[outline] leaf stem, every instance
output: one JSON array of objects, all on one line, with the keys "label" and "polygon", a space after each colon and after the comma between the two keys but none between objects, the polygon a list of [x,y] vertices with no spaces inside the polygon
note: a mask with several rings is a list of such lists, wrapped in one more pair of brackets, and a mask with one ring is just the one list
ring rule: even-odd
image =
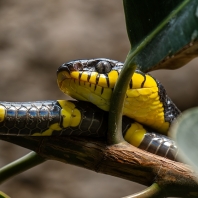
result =
[{"label": "leaf stem", "polygon": [[157,183],[153,183],[151,186],[142,191],[135,194],[124,197],[125,198],[163,198],[164,196],[163,194],[162,196],[162,191],[160,187],[159,187]]},{"label": "leaf stem", "polygon": [[0,169],[0,183],[2,183],[6,180],[12,177],[35,166],[44,162],[45,162],[45,159],[40,156],[36,153],[35,152],[31,152],[26,155],[5,166]]},{"label": "leaf stem", "polygon": [[127,57],[122,70],[120,74],[114,89],[111,100],[109,113],[109,117],[108,138],[108,142],[110,145],[113,144],[117,144],[123,142],[124,142],[124,140],[122,134],[122,115],[124,102],[129,82],[136,68],[136,64],[134,63],[132,58],[129,56],[127,56]]},{"label": "leaf stem", "polygon": [[[112,145],[124,142],[124,140],[122,134],[122,116],[123,108],[125,97],[129,82],[136,68],[136,64],[138,64],[138,61],[136,59],[137,55],[141,53],[141,52],[147,45],[161,30],[171,19],[174,16],[188,3],[189,3],[189,0],[185,0],[179,5],[177,9],[170,14],[166,19],[147,36],[136,48],[130,50],[130,51],[127,57],[122,70],[116,83],[115,86],[111,99],[110,107],[109,112],[109,119],[108,132],[107,136],[108,144]],[[139,68],[143,66],[139,64]],[[126,6],[126,1],[124,5]]]}]

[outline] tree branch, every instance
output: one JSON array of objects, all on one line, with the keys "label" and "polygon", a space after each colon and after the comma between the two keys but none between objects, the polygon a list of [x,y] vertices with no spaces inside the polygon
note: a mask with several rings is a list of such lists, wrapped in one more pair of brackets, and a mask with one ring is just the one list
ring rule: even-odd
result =
[{"label": "tree branch", "polygon": [[198,184],[196,181],[195,172],[191,170],[189,166],[181,163],[172,161],[141,150],[132,146],[127,143],[123,143],[109,146],[102,141],[95,140],[87,138],[86,139],[75,137],[24,137],[4,136],[0,136],[0,139],[13,143],[32,150],[38,153],[43,158],[47,160],[55,160],[74,165],[98,172],[114,176],[136,182],[148,186],[152,185],[154,182],[158,184],[161,189],[165,189],[168,196],[187,196],[191,193],[198,195]]}]

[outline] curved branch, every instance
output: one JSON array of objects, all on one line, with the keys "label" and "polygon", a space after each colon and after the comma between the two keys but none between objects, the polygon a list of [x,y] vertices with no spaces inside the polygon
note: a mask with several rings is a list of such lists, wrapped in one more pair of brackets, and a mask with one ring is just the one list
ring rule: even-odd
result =
[{"label": "curved branch", "polygon": [[45,160],[44,158],[40,156],[36,153],[34,152],[30,152],[30,153],[9,164],[5,166],[0,169],[0,183],[2,183],[6,180],[12,177],[33,167],[44,162]]},{"label": "curved branch", "polygon": [[167,159],[147,152],[134,147],[127,143],[108,146],[104,142],[88,138],[68,137],[28,137],[0,136],[0,139],[16,144],[35,151],[38,155],[47,160],[55,160],[74,165],[98,172],[114,176],[136,182],[144,185],[149,186],[154,182],[158,184],[160,188],[166,190],[166,196],[173,196],[186,197],[190,194],[197,198],[198,193],[198,186],[197,179],[195,176],[195,172],[191,170],[189,166],[181,163],[172,161]]}]

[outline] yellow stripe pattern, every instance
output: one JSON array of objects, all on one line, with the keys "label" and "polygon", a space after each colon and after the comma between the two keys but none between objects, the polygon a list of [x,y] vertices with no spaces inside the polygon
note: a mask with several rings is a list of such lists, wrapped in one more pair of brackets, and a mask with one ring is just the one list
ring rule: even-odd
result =
[{"label": "yellow stripe pattern", "polygon": [[0,122],[3,122],[5,118],[5,116],[6,110],[4,106],[0,105]]},{"label": "yellow stripe pattern", "polygon": [[[131,87],[129,86],[126,95],[123,114],[136,120],[136,121],[149,126],[161,133],[166,134],[169,127],[169,123],[165,122],[164,115],[164,110],[162,102],[160,100],[159,91],[156,80],[148,74],[143,74],[135,72],[132,78]],[[87,72],[71,71],[69,75],[67,71],[59,72],[57,79],[59,87],[63,92],[78,100],[88,101],[96,105],[103,110],[108,111],[113,88],[118,78],[120,70],[118,71],[112,70],[106,76],[103,74],[99,74],[96,72]],[[90,77],[88,81],[88,76]]]},{"label": "yellow stripe pattern", "polygon": [[129,143],[136,147],[139,147],[144,138],[144,134],[145,135],[147,131],[144,129],[142,125],[136,122],[134,123],[132,123],[130,128],[127,131],[124,137],[125,140]]},{"label": "yellow stripe pattern", "polygon": [[81,112],[76,108],[74,103],[64,100],[57,100],[62,108],[61,110],[62,122],[63,123],[57,123],[50,125],[48,129],[42,133],[35,133],[31,136],[51,136],[54,130],[55,131],[59,131],[63,129],[63,128],[70,127],[75,127],[79,125],[81,120]]}]

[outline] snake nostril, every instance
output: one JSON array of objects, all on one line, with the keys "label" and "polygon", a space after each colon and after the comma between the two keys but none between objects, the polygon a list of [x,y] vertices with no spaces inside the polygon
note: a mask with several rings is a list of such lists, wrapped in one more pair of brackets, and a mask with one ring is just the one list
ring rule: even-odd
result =
[{"label": "snake nostril", "polygon": [[74,70],[75,70],[79,71],[83,69],[83,65],[79,62],[75,62],[73,65]]}]

